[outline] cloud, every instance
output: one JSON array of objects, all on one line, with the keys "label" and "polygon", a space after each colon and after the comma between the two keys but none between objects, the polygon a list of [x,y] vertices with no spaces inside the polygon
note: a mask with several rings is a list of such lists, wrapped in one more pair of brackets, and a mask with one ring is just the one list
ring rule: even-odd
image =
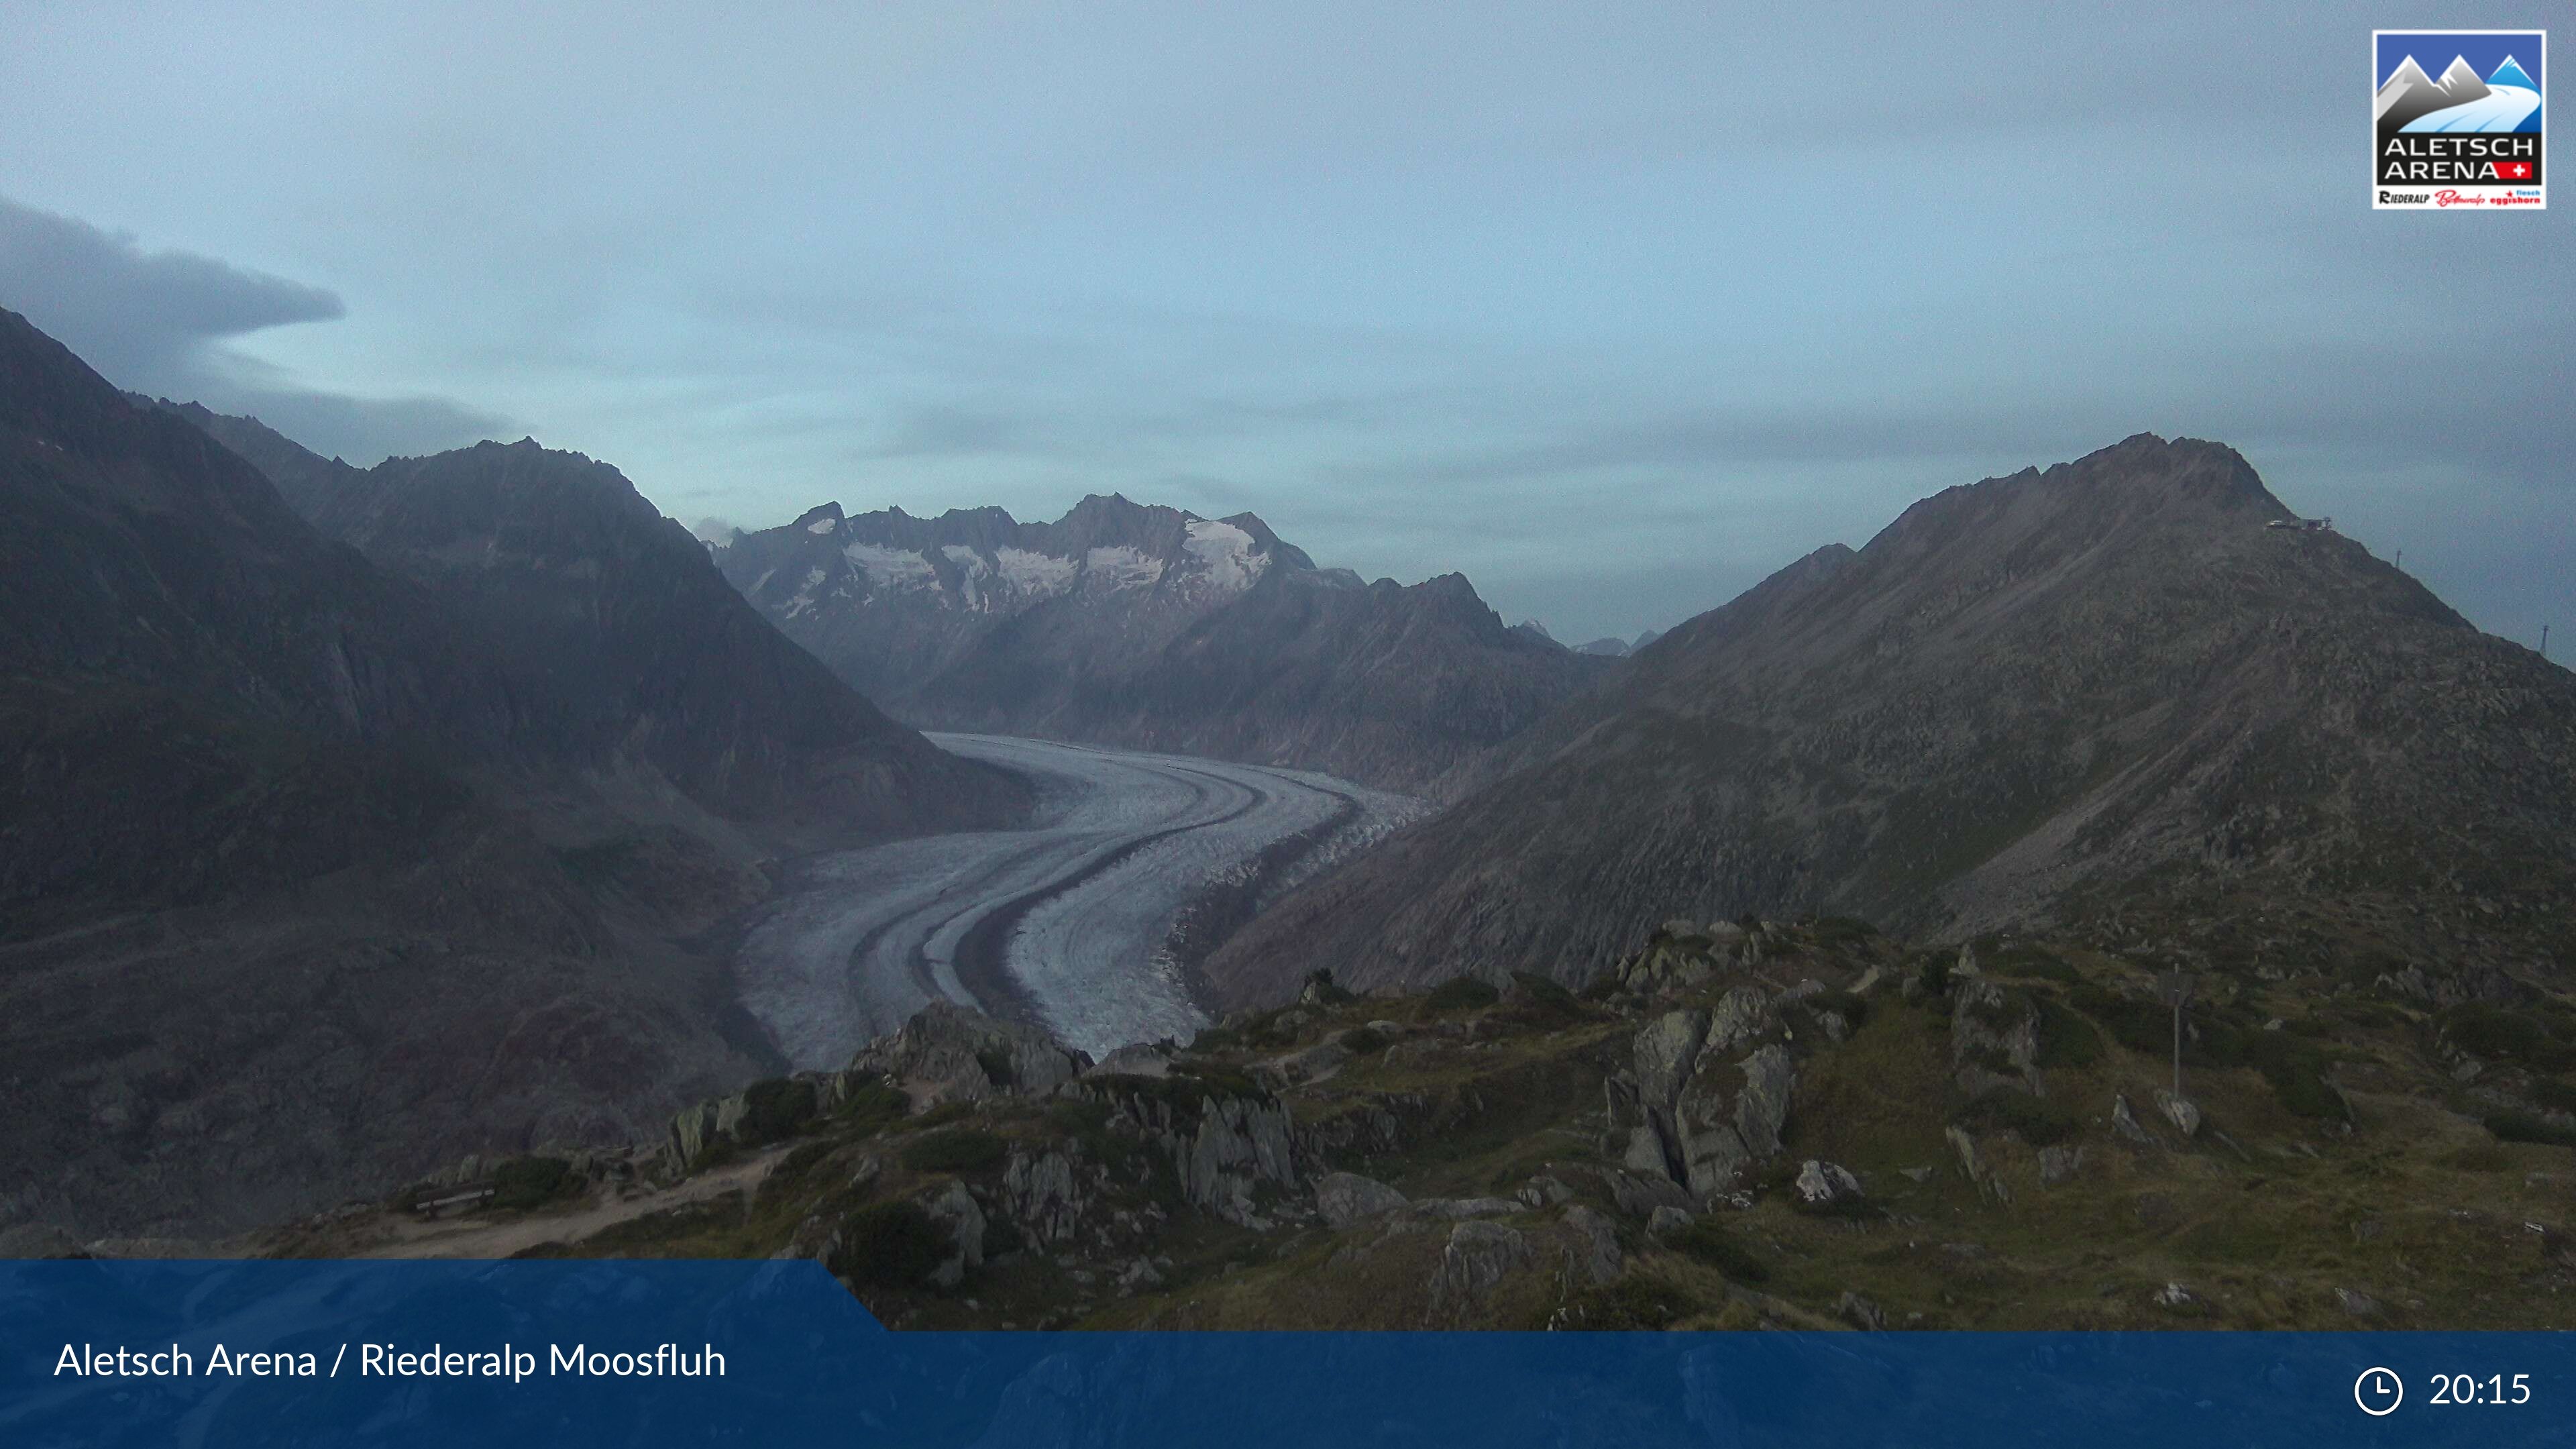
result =
[{"label": "cloud", "polygon": [[507,431],[508,420],[444,397],[366,398],[300,386],[277,370],[222,345],[226,340],[274,327],[341,319],[348,309],[335,292],[181,250],[146,251],[135,237],[0,198],[0,304],[19,311],[118,386],[201,403],[220,411],[251,414],[314,450],[368,464],[394,453],[435,451]]}]

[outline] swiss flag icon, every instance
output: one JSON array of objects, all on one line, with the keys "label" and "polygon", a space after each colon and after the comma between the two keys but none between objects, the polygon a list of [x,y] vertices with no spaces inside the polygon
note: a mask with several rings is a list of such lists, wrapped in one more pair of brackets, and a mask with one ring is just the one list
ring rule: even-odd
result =
[{"label": "swiss flag icon", "polygon": [[2498,161],[2495,165],[2498,176],[2505,180],[2526,180],[2531,177],[2533,170],[2532,162],[2524,161]]}]

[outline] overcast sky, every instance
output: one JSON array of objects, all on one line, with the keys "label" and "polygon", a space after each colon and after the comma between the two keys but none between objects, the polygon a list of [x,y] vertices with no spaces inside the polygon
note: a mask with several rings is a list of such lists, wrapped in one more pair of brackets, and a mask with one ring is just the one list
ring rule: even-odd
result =
[{"label": "overcast sky", "polygon": [[1508,619],[1534,615],[1568,641],[1672,626],[1823,542],[1860,543],[1917,496],[2152,431],[2235,443],[2293,508],[2327,514],[2492,630],[2530,641],[2550,618],[2576,650],[2572,193],[2545,215],[2374,214],[2366,208],[2370,29],[2421,17],[2316,5],[1731,7],[1712,4],[1076,4],[206,6],[18,0],[0,58],[0,303],[27,313],[123,385],[251,412],[353,463],[523,433],[614,462],[670,515],[770,526],[821,500],[926,513],[991,503],[1049,518],[1093,490],[1223,515],[1250,508],[1321,561],[1406,580],[1463,570]]}]

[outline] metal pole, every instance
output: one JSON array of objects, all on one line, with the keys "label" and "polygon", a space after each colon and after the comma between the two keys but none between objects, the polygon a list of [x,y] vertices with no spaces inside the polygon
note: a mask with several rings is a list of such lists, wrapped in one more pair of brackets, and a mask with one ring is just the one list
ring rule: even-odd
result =
[{"label": "metal pole", "polygon": [[2183,1096],[2181,1052],[2182,1038],[2182,1002],[2178,992],[2174,1002],[2173,1071],[2173,1094],[2177,1099]]},{"label": "metal pole", "polygon": [[2192,981],[2189,974],[2178,968],[2160,974],[2157,985],[2173,1008],[2173,1094],[2177,1099],[2183,1096],[2182,1050],[2183,1040],[2183,1011],[2191,994]]}]

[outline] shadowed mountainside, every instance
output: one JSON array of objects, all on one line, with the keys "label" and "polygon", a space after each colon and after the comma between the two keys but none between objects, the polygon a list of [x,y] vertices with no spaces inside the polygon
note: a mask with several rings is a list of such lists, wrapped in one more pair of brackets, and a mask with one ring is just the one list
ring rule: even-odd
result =
[{"label": "shadowed mountainside", "polygon": [[2521,646],[2481,634],[2417,583],[2336,534],[2265,526],[2290,516],[2240,456],[2219,444],[2139,436],[2075,462],[1950,490],[1917,504],[1859,552],[1828,547],[1644,649],[1623,669],[1453,782],[1458,805],[1280,904],[1208,964],[1222,999],[1273,1000],[1318,965],[1360,985],[1534,969],[1578,983],[1639,942],[1644,921],[1825,910],[1946,937],[2051,920],[2113,940],[2179,935],[2216,959],[2259,959],[2266,946],[2312,937],[2386,964],[2563,960],[2576,892],[2576,677]]},{"label": "shadowed mountainside", "polygon": [[426,481],[371,514],[396,568],[310,527],[255,467],[176,414],[134,404],[21,317],[0,312],[0,760],[0,1107],[0,1225],[31,1219],[106,1231],[206,1230],[309,1209],[471,1151],[623,1138],[692,1096],[757,1076],[775,1053],[732,1001],[717,927],[768,893],[774,857],[807,841],[1006,818],[1021,798],[1016,782],[948,757],[890,723],[749,613],[691,544],[605,470],[525,449],[467,450],[461,460],[523,459],[552,480],[453,492],[446,526],[411,510],[443,502]]}]

